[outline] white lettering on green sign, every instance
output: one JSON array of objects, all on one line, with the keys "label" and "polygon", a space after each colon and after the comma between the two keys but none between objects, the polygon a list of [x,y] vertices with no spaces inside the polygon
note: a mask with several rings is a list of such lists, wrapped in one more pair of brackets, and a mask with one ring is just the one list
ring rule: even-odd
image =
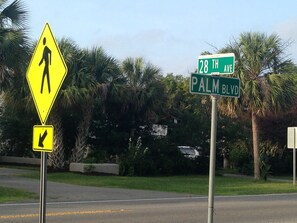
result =
[{"label": "white lettering on green sign", "polygon": [[[198,89],[199,92],[206,92],[212,94],[218,94],[219,92],[219,79],[205,78],[201,78],[200,81]],[[193,90],[194,82],[194,81],[192,81],[192,88]],[[199,80],[195,80],[197,84],[197,82]]]},{"label": "white lettering on green sign", "polygon": [[198,57],[198,61],[197,68],[198,74],[233,74],[234,72],[235,61],[235,57],[234,53],[228,53],[226,54],[220,54],[206,55],[202,55]]},{"label": "white lettering on green sign", "polygon": [[217,59],[212,59],[212,68],[214,69],[218,69],[219,65],[219,60]]},{"label": "white lettering on green sign", "polygon": [[232,64],[228,65],[225,65],[224,68],[224,73],[233,73],[234,71],[233,72],[233,68]]},{"label": "white lettering on green sign", "polygon": [[[212,94],[225,96],[230,97],[239,97],[240,95],[240,80],[237,78],[233,78],[217,76],[203,75],[197,74],[193,74],[191,75],[190,92],[192,93],[196,93],[200,94],[211,95]],[[212,66],[212,61],[208,63]]]},{"label": "white lettering on green sign", "polygon": [[222,84],[221,88],[222,88],[221,90],[223,95],[239,95],[239,86],[237,85],[230,85]]}]

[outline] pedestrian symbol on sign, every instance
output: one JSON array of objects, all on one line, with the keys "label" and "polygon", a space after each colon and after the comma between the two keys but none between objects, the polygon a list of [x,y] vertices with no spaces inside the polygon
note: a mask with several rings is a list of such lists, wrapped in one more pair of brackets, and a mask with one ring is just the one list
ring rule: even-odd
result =
[{"label": "pedestrian symbol on sign", "polygon": [[50,87],[50,80],[49,65],[51,65],[51,50],[47,47],[46,42],[46,37],[44,37],[43,40],[43,45],[45,45],[43,52],[43,54],[40,62],[39,63],[39,67],[41,64],[42,66],[43,60],[45,64],[43,72],[41,87],[41,95],[43,92],[44,81],[45,77],[47,78],[48,90],[49,94],[51,92]]}]

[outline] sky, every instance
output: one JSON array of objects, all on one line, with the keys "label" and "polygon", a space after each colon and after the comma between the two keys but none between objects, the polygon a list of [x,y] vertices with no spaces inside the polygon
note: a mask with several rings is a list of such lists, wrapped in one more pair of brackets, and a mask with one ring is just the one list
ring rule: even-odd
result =
[{"label": "sky", "polygon": [[60,39],[64,37],[72,39],[80,48],[102,47],[108,55],[116,58],[119,62],[128,57],[142,57],[148,62],[160,68],[163,74],[171,73],[178,75],[188,76],[196,70],[198,56],[204,51],[215,52],[235,39],[239,38],[240,33],[247,32],[262,32],[268,35],[275,33],[279,35],[283,40],[292,42],[285,53],[297,64],[297,0],[284,0],[280,1],[272,0],[82,0],[22,0],[29,13],[28,25],[29,29],[29,35],[32,40],[38,40],[46,22],[48,22],[56,39]]}]

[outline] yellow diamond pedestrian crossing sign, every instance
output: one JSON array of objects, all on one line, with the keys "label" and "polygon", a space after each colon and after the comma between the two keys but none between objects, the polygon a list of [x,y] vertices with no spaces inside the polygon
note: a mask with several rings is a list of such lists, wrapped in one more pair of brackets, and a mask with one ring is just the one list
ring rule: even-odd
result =
[{"label": "yellow diamond pedestrian crossing sign", "polygon": [[67,73],[67,67],[60,51],[57,43],[54,37],[50,27],[47,22],[36,46],[30,63],[27,72],[26,76],[30,89],[41,123],[45,124],[58,93],[65,78]]}]

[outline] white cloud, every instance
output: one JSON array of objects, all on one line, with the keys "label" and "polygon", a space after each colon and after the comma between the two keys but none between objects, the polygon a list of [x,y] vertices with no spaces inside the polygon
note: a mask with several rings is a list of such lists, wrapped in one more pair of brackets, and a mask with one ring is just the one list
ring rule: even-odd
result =
[{"label": "white cloud", "polygon": [[94,45],[99,45],[103,47],[107,51],[111,54],[121,57],[136,56],[143,56],[144,52],[157,45],[161,44],[164,40],[165,36],[165,32],[161,30],[147,30],[141,31],[136,33],[128,34],[104,35],[106,36],[103,38],[96,38]]},{"label": "white cloud", "polygon": [[286,22],[281,23],[276,26],[275,31],[284,41],[288,41],[293,42],[289,46],[287,50],[287,54],[288,53],[290,58],[296,63],[297,63],[297,30],[296,26],[297,22],[297,17],[296,17],[285,21]]},{"label": "white cloud", "polygon": [[192,57],[192,62],[189,58],[189,50],[193,50],[193,46],[186,40],[182,39],[182,37],[177,37],[173,34],[160,29],[150,29],[144,30],[135,33],[127,34],[107,35],[103,38],[97,38],[93,45],[102,46],[108,54],[120,60],[122,60],[127,57],[143,57],[147,61],[161,68],[164,74],[169,73],[180,74],[184,74],[186,75],[194,69],[189,64],[193,63],[194,67],[196,55]]}]

